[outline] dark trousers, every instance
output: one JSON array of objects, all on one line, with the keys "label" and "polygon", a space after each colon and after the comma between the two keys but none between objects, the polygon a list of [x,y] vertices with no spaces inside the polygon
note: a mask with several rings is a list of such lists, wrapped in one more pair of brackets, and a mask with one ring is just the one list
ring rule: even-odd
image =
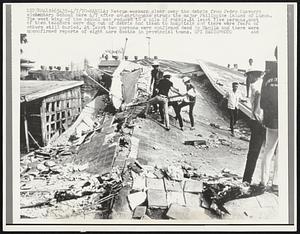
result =
[{"label": "dark trousers", "polygon": [[266,130],[265,129],[258,121],[254,120],[250,120],[250,124],[249,122],[251,132],[251,136],[250,140],[249,147],[245,169],[243,177],[243,182],[246,181],[250,183],[251,183],[253,174],[255,169],[257,160],[260,153],[261,147],[265,139]]},{"label": "dark trousers", "polygon": [[[157,93],[158,94],[156,90],[157,86],[155,82],[154,82],[152,94],[151,98],[155,97],[156,95],[157,97]],[[153,104],[153,111],[156,112],[157,112],[158,106],[157,104]]]},{"label": "dark trousers", "polygon": [[232,134],[234,131],[234,126],[236,123],[238,115],[238,109],[236,108],[234,109],[228,109],[230,118],[230,127]]},{"label": "dark trousers", "polygon": [[194,122],[193,111],[195,104],[195,102],[185,102],[183,101],[182,103],[178,104],[178,102],[172,102],[172,105],[174,109],[176,116],[179,122],[179,126],[182,127],[183,127],[183,121],[180,112],[183,107],[188,105],[189,107],[189,115],[191,126],[194,127]]}]

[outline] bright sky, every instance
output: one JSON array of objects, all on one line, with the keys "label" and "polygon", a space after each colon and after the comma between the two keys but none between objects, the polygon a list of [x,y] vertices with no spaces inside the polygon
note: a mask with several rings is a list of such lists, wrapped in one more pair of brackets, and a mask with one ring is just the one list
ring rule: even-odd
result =
[{"label": "bright sky", "polygon": [[[254,59],[254,63],[259,67],[264,67],[264,60],[274,60],[274,48],[278,43],[278,39],[280,35],[280,27],[274,27],[274,25],[280,25],[282,19],[277,7],[269,7],[268,13],[273,15],[272,19],[262,21],[260,34],[240,33],[236,33],[229,35],[208,35],[176,36],[151,35],[150,52],[152,57],[155,55],[162,59],[167,59],[190,62],[196,62],[196,59],[201,59],[223,65],[232,64],[237,63],[240,68],[246,68],[250,57]],[[120,49],[124,46],[126,36],[128,39],[125,55],[129,55],[129,59],[133,59],[133,55],[137,55],[141,58],[148,54],[148,40],[145,35],[109,35],[105,34],[95,35],[50,35],[27,34],[28,44],[24,50],[26,57],[36,61],[35,67],[38,68],[42,65],[63,66],[61,67],[70,66],[71,61],[83,66],[84,57],[89,60],[90,65],[97,67],[101,54],[108,49]]]}]

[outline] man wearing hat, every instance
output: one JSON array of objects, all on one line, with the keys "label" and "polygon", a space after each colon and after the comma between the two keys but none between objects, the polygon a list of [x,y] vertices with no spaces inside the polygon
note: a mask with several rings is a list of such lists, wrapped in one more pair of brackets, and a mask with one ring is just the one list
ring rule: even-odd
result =
[{"label": "man wearing hat", "polygon": [[[151,72],[151,82],[150,87],[152,87],[152,97],[156,96],[157,94],[156,89],[157,91],[157,87],[159,80],[161,80],[163,76],[163,72],[159,69],[159,62],[155,60],[152,65],[153,68]],[[157,110],[157,104],[153,104],[154,110],[155,113]]]},{"label": "man wearing hat", "polygon": [[159,106],[159,111],[161,118],[161,123],[165,122],[165,126],[167,130],[170,130],[169,118],[168,111],[168,94],[170,89],[174,92],[180,94],[178,90],[173,87],[173,83],[170,81],[171,75],[169,72],[164,72],[163,75],[163,79],[161,79],[158,83],[156,90],[157,95],[151,98],[148,102],[146,108],[145,114],[145,118],[148,113],[148,111],[151,104],[158,104]]},{"label": "man wearing hat", "polygon": [[191,126],[191,130],[194,130],[194,123],[193,110],[195,105],[196,99],[196,92],[194,87],[191,83],[190,80],[192,79],[189,77],[183,77],[183,79],[182,80],[186,87],[187,92],[184,94],[185,98],[179,105],[178,102],[174,102],[172,106],[173,106],[176,116],[176,117],[179,121],[179,125],[181,130],[183,131],[183,123],[182,118],[180,113],[182,108],[185,106],[189,106],[189,115]]}]

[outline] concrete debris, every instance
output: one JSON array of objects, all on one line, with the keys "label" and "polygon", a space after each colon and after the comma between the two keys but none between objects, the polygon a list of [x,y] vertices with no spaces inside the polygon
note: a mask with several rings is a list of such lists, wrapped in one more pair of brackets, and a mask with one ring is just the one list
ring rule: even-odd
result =
[{"label": "concrete debris", "polygon": [[147,193],[148,197],[148,207],[151,208],[159,208],[164,209],[168,207],[167,198],[166,192],[165,192],[161,190],[148,189]]},{"label": "concrete debris", "polygon": [[134,210],[132,218],[135,219],[143,219],[146,213],[147,207],[145,206],[137,206]]},{"label": "concrete debris", "polygon": [[203,183],[202,181],[192,180],[186,180],[185,184],[184,185],[184,192],[198,193],[202,192],[203,188]]},{"label": "concrete debris", "polygon": [[170,165],[171,166],[168,166],[166,171],[165,171],[167,175],[171,180],[182,181],[184,177],[184,174],[182,168],[178,166],[174,166]]},{"label": "concrete debris", "polygon": [[212,218],[206,213],[205,209],[201,208],[202,207],[193,208],[184,206],[177,204],[172,204],[168,210],[166,214],[167,217],[171,219],[180,220],[198,220],[196,221],[203,220],[208,220]]},{"label": "concrete debris", "polygon": [[185,205],[185,201],[184,197],[183,192],[182,192],[171,191],[167,192],[167,198],[168,206],[170,206],[170,205],[175,203],[181,205]]},{"label": "concrete debris", "polygon": [[195,193],[184,192],[185,202],[187,207],[199,207],[201,204],[200,195]]},{"label": "concrete debris", "polygon": [[145,181],[145,177],[137,175],[137,176],[133,178],[132,189],[133,190],[135,190],[140,191],[145,189],[146,188]]},{"label": "concrete debris", "polygon": [[147,177],[146,182],[147,189],[159,190],[163,191],[165,190],[164,183],[163,179],[149,178],[148,179]]},{"label": "concrete debris", "polygon": [[174,191],[181,192],[183,191],[182,188],[181,182],[172,180],[169,180],[165,178],[164,181],[166,191]]},{"label": "concrete debris", "polygon": [[40,171],[44,173],[45,173],[49,172],[49,168],[44,165],[44,164],[41,163],[37,165],[36,168]]},{"label": "concrete debris", "polygon": [[138,206],[142,204],[146,201],[147,197],[146,193],[142,191],[140,192],[138,192],[130,194],[127,196],[130,208],[132,209],[130,210],[133,210]]},{"label": "concrete debris", "polygon": [[53,167],[57,164],[53,161],[47,161],[43,164],[46,166],[49,167]]}]

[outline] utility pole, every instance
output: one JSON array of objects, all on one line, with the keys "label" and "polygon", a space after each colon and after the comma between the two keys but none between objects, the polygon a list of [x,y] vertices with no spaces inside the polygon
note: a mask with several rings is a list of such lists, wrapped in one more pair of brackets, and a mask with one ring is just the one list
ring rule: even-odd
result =
[{"label": "utility pole", "polygon": [[151,37],[146,37],[148,40],[148,56],[150,59],[150,43]]},{"label": "utility pole", "polygon": [[124,60],[124,57],[127,43],[128,39],[127,37],[125,40],[125,43],[122,56],[122,60]]}]

